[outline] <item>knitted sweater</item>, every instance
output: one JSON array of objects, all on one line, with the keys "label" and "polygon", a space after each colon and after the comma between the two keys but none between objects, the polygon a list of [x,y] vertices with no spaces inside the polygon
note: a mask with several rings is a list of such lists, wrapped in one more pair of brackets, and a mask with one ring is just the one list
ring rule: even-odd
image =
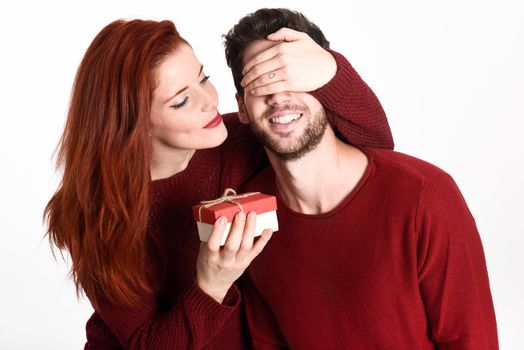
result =
[{"label": "knitted sweater", "polygon": [[[136,306],[126,308],[104,303],[95,312],[86,325],[88,343],[85,349],[113,349],[117,348],[148,349],[245,349],[248,345],[240,310],[240,293],[235,285],[231,288],[221,305],[198,288],[195,283],[196,263],[199,247],[199,239],[191,213],[191,206],[202,200],[217,198],[226,187],[237,188],[268,165],[264,150],[258,143],[247,126],[238,122],[236,112],[223,116],[228,132],[228,138],[220,147],[197,151],[185,171],[166,179],[151,182],[152,202],[149,226],[150,248],[149,257],[154,268],[155,294],[144,296],[143,302]],[[337,73],[329,83],[312,93],[324,105],[329,119],[342,136],[351,144],[388,148],[393,148],[393,141],[385,114],[377,98],[344,57],[332,51],[337,63]]]},{"label": "knitted sweater", "polygon": [[460,349],[493,350],[498,348],[496,323],[482,244],[473,218],[456,184],[447,173],[428,163],[394,151],[363,149],[368,158],[368,167],[357,185],[335,209],[319,215],[308,215],[295,212],[287,206],[276,190],[273,170],[269,167],[247,185],[245,190],[277,195],[279,228],[260,255],[250,265],[242,281],[242,290],[250,332],[256,349],[418,349]]}]

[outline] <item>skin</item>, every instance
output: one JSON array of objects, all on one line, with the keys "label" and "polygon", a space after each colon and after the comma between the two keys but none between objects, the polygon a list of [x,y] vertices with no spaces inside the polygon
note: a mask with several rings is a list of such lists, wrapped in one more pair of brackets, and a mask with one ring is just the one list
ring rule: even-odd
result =
[{"label": "skin", "polygon": [[183,43],[177,50],[170,54],[158,68],[156,73],[158,84],[153,93],[151,112],[151,136],[153,153],[152,158],[151,172],[153,180],[168,177],[185,169],[195,150],[214,147],[222,143],[227,136],[227,131],[218,113],[218,96],[215,87],[205,74],[203,66],[196,57],[191,47]]},{"label": "skin", "polygon": [[[258,96],[251,94],[246,94],[240,105],[240,117],[243,122],[249,122],[254,133],[266,148],[283,159],[292,160],[300,158],[304,152],[314,148],[323,136],[327,123],[325,113],[318,100],[308,93],[295,93],[284,91],[268,95]],[[244,61],[251,59],[257,53],[275,47],[278,43],[266,40],[259,40],[250,45],[246,51]]]},{"label": "skin", "polygon": [[[335,208],[351,191],[362,177],[367,165],[367,158],[360,150],[344,143],[336,137],[331,127],[327,125],[321,135],[308,133],[310,126],[326,120],[324,109],[316,98],[306,92],[283,91],[264,96],[258,96],[247,94],[243,97],[237,96],[241,122],[250,123],[253,130],[262,137],[264,146],[272,143],[272,147],[265,146],[270,161],[275,171],[277,187],[288,206],[295,211],[307,214],[318,214],[327,212]],[[274,47],[275,43],[268,40],[260,40],[253,43],[246,49],[243,59],[246,65],[256,57]],[[312,147],[307,147],[312,138],[319,138]],[[288,158],[288,154],[298,154],[297,157]],[[275,123],[275,118],[282,118],[280,123]]]}]

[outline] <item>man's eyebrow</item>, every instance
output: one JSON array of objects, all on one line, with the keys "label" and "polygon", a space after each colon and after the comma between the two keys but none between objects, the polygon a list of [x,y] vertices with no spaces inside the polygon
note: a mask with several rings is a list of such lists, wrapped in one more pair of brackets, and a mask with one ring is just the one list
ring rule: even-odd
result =
[{"label": "man's eyebrow", "polygon": [[[166,103],[179,94],[184,91],[189,87],[187,85],[179,90],[174,94],[170,97],[165,100],[164,103],[164,104]],[[200,68],[198,75],[199,77],[202,73],[203,69],[203,65],[201,65]]]}]

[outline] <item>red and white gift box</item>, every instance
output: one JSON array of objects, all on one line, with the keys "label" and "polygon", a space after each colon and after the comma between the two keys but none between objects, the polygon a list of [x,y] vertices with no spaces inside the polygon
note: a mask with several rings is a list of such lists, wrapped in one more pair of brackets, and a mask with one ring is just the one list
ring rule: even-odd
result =
[{"label": "red and white gift box", "polygon": [[263,230],[268,228],[274,231],[278,231],[278,223],[276,213],[277,205],[275,196],[263,194],[257,192],[240,194],[238,196],[235,191],[231,189],[226,189],[223,196],[217,199],[208,201],[203,201],[199,204],[192,207],[193,216],[197,224],[199,235],[201,241],[207,242],[211,234],[215,221],[221,216],[227,217],[227,226],[222,237],[221,245],[225,244],[230,231],[233,219],[238,212],[242,211],[246,214],[251,211],[257,213],[256,222],[255,236],[260,236]]}]

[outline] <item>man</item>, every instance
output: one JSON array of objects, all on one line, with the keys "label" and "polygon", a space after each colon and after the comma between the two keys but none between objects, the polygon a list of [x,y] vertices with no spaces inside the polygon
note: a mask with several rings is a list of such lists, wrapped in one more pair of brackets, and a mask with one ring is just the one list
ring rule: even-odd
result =
[{"label": "man", "polygon": [[[264,61],[268,57],[258,54],[272,46],[278,55],[278,44],[264,38],[284,26],[305,33],[326,49],[328,44],[321,31],[299,13],[281,9],[263,9],[241,19],[225,37],[226,57],[235,78],[240,121],[251,124],[253,132],[265,147],[271,166],[249,182],[244,190],[275,194],[278,200],[279,230],[256,260],[250,266],[244,282],[243,292],[249,326],[255,348],[332,349],[498,349],[496,324],[482,244],[473,219],[459,190],[450,176],[440,169],[424,161],[393,151],[354,147],[342,142],[328,122],[324,107],[312,94],[292,91],[263,96],[252,95],[249,90],[251,80],[250,67],[242,66],[250,61]],[[276,70],[263,77],[269,86],[286,74]],[[283,28],[290,41],[299,33]]]}]

